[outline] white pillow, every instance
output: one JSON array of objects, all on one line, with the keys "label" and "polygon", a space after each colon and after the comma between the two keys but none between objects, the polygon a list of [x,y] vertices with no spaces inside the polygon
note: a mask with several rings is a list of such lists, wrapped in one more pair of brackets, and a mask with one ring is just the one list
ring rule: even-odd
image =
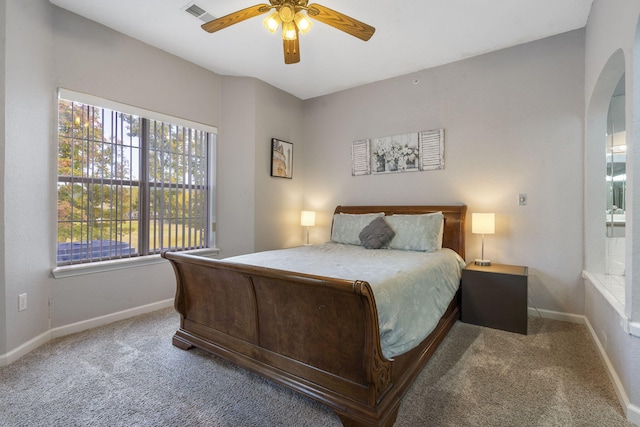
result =
[{"label": "white pillow", "polygon": [[386,216],[385,220],[396,234],[389,244],[389,248],[396,249],[431,252],[442,248],[444,217],[441,211],[435,213],[416,215],[396,215]]},{"label": "white pillow", "polygon": [[362,229],[371,223],[376,218],[384,216],[384,213],[360,214],[347,214],[341,213],[339,214],[334,214],[331,241],[339,243],[354,245],[361,245],[361,241],[359,236]]}]

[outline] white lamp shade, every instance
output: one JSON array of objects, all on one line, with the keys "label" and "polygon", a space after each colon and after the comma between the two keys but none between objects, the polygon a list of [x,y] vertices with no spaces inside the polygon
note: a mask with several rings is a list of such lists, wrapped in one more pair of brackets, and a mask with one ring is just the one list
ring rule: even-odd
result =
[{"label": "white lamp shade", "polygon": [[281,23],[281,20],[279,15],[277,11],[274,11],[274,12],[267,16],[263,22],[268,31],[274,34],[279,27]]},{"label": "white lamp shade", "polygon": [[495,234],[495,213],[472,213],[472,233],[477,234]]},{"label": "white lamp shade", "polygon": [[310,227],[315,226],[315,219],[316,213],[313,211],[302,211],[301,214],[301,226],[305,226]]},{"label": "white lamp shade", "polygon": [[294,16],[294,21],[298,29],[303,35],[307,33],[311,28],[312,26],[312,21],[304,14],[300,11],[298,11]]},{"label": "white lamp shade", "polygon": [[296,27],[294,22],[283,22],[282,25],[282,36],[283,40],[296,40],[297,38],[297,27]]}]

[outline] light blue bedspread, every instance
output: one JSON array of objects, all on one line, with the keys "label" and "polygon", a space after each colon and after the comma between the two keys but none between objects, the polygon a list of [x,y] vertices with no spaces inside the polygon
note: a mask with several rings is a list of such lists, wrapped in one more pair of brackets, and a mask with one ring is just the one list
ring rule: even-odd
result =
[{"label": "light blue bedspread", "polygon": [[414,348],[434,329],[458,289],[464,260],[452,250],[444,249],[431,253],[388,249],[369,250],[359,246],[331,243],[262,252],[228,258],[223,261],[241,263],[348,280],[365,280],[370,284],[373,291],[378,312],[381,343],[384,356],[390,359]]}]

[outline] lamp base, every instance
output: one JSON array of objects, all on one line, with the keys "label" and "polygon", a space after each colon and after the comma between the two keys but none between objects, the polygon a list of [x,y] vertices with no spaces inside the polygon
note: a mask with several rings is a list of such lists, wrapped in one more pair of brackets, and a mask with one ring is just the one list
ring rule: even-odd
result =
[{"label": "lamp base", "polygon": [[475,259],[474,263],[476,264],[474,265],[485,266],[489,266],[491,265],[491,261],[490,260],[480,259]]}]

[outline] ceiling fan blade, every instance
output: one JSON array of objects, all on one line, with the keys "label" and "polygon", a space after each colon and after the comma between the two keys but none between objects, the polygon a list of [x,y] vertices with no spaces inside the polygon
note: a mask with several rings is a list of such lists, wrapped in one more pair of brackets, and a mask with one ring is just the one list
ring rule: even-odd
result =
[{"label": "ceiling fan blade", "polygon": [[292,64],[300,62],[299,38],[292,40],[283,40],[284,56],[285,64]]},{"label": "ceiling fan blade", "polygon": [[369,25],[343,14],[318,4],[310,4],[307,10],[309,16],[315,19],[347,33],[367,42],[375,32],[375,28]]},{"label": "ceiling fan blade", "polygon": [[273,6],[266,4],[260,4],[243,9],[219,18],[213,20],[206,23],[201,26],[206,32],[212,33],[228,27],[232,25],[265,13],[271,10]]}]

